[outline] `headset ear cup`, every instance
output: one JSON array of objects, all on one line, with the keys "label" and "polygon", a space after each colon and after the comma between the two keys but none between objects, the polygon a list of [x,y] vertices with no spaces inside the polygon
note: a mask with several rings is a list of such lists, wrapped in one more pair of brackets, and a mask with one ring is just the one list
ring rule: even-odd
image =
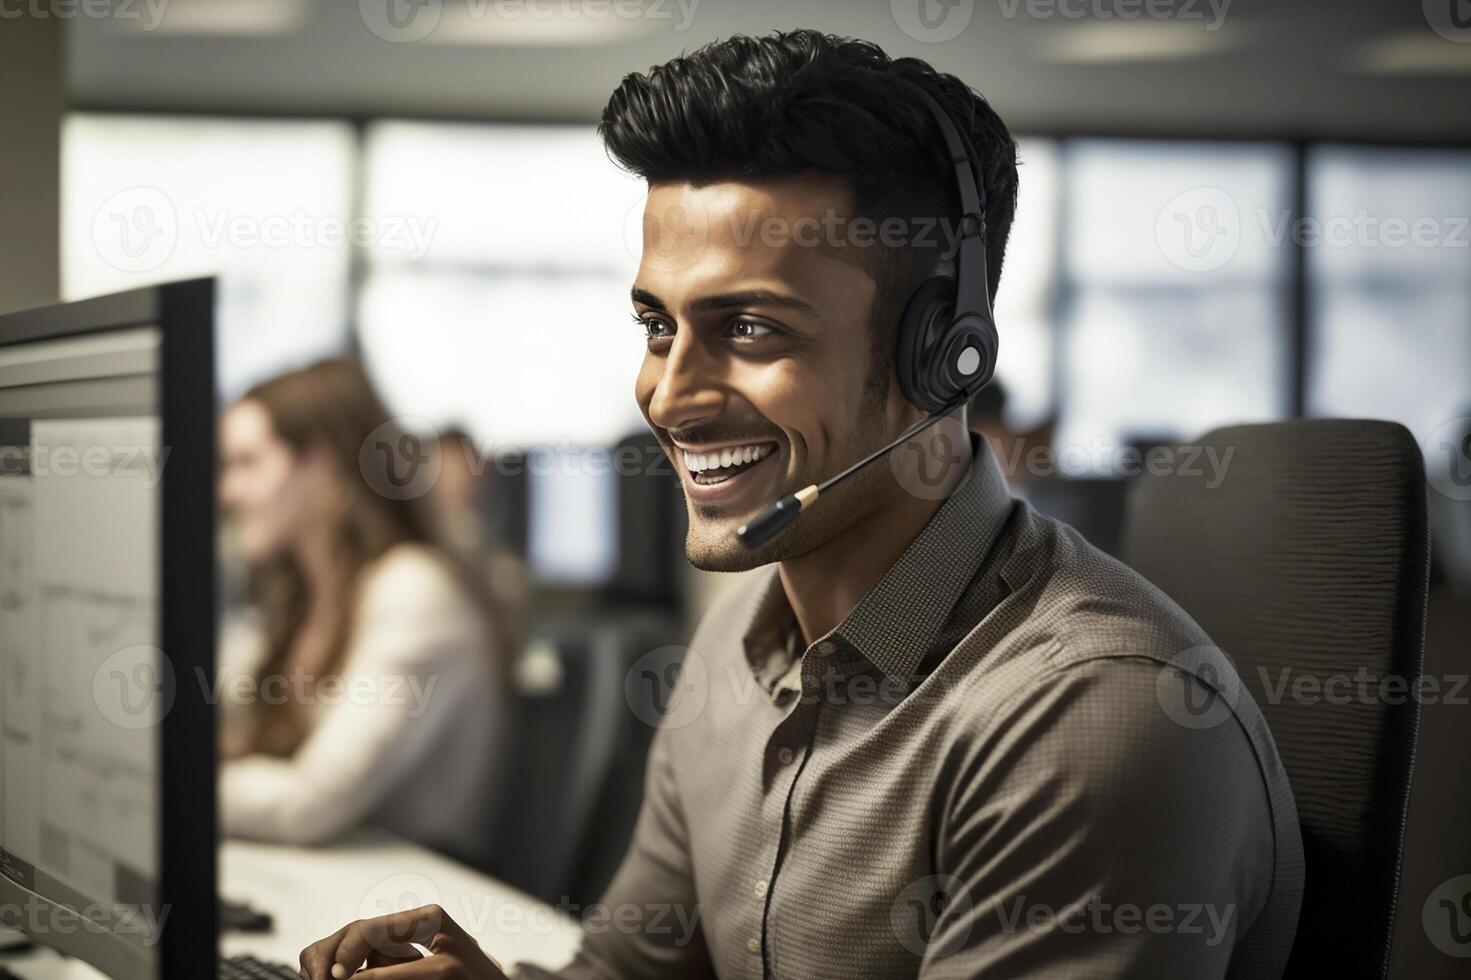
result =
[{"label": "headset ear cup", "polygon": [[926,412],[935,412],[944,406],[946,399],[943,389],[947,387],[937,373],[936,346],[945,335],[953,315],[954,280],[948,276],[935,276],[925,281],[910,298],[900,323],[897,341],[896,372],[902,392],[908,401]]}]

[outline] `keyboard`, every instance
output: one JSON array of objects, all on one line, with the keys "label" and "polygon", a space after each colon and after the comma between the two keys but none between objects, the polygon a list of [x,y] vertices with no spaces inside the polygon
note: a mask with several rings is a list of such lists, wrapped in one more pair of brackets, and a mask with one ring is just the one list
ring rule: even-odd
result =
[{"label": "keyboard", "polygon": [[250,956],[237,956],[221,959],[218,980],[300,980],[300,970],[282,965],[265,962]]}]

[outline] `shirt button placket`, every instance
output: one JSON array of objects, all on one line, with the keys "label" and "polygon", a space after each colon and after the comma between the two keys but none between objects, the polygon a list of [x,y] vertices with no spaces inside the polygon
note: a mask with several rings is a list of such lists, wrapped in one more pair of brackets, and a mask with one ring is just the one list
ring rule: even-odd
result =
[{"label": "shirt button placket", "polygon": [[[790,745],[777,745],[775,756],[781,767],[779,777],[775,772],[764,796],[762,806],[762,823],[770,829],[769,844],[764,850],[765,867],[772,868],[770,875],[752,884],[753,899],[749,907],[756,914],[757,934],[746,941],[747,949],[761,957],[750,961],[755,970],[754,976],[764,976],[768,966],[766,944],[771,928],[767,915],[771,889],[778,870],[777,859],[787,834],[785,814],[795,788],[798,771],[792,764],[811,744],[817,715],[816,705],[808,698],[818,690],[810,675],[816,669],[814,664],[803,671],[802,690],[803,700],[796,704],[790,714],[780,722],[774,740],[798,743],[802,748],[796,750]],[[837,650],[834,643],[829,649]]]}]

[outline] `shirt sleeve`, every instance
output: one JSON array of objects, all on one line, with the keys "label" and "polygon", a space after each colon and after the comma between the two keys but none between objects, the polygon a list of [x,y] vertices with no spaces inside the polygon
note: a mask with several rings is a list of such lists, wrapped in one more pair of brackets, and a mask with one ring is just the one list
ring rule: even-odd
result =
[{"label": "shirt sleeve", "polygon": [[648,758],[644,799],[628,851],[597,908],[585,915],[582,943],[573,963],[555,974],[523,963],[513,975],[519,980],[547,980],[553,976],[569,980],[634,980],[638,978],[703,978],[715,976],[704,937],[693,879],[688,837],[669,754],[670,729],[662,729],[655,735]]},{"label": "shirt sleeve", "polygon": [[1196,980],[1225,977],[1234,949],[1266,903],[1271,888],[1275,840],[1267,788],[1252,744],[1233,712],[1220,712],[1211,723],[1197,725],[1168,716],[1160,684],[1188,685],[1201,699],[1213,696],[1195,677],[1143,657],[1104,657],[1062,667],[1016,699],[964,749],[945,807],[937,854],[940,874],[924,886],[936,894],[918,896],[935,910],[920,976],[1010,978],[1190,977]]},{"label": "shirt sleeve", "polygon": [[[494,674],[482,668],[492,655],[476,610],[447,572],[433,564],[432,557],[400,557],[374,576],[361,598],[340,685],[313,694],[327,704],[315,728],[289,760],[255,755],[225,763],[221,778],[221,821],[224,834],[299,845],[325,842],[362,823],[426,756],[453,721],[466,698],[480,697],[485,687],[471,681]],[[263,683],[255,696],[279,696]],[[284,678],[286,694],[292,695],[291,678]]]}]

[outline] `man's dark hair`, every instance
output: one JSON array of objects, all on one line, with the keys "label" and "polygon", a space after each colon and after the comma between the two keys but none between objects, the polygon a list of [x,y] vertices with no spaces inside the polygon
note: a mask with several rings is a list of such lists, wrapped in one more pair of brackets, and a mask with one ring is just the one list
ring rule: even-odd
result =
[{"label": "man's dark hair", "polygon": [[924,234],[920,221],[944,221],[929,230],[930,245],[857,247],[877,287],[873,315],[884,382],[892,363],[895,327],[912,292],[936,270],[960,214],[953,169],[933,115],[900,78],[921,85],[943,105],[975,149],[986,202],[988,285],[994,298],[1015,209],[1017,190],[1016,147],[1006,127],[986,101],[959,79],[914,58],[892,59],[874,43],[805,30],[754,37],[736,35],[624,79],[605,106],[599,131],[611,156],[622,166],[654,183],[676,181],[700,185],[718,181],[815,174],[841,178],[850,186],[855,214],[881,227],[885,219],[900,218],[912,235]]}]

